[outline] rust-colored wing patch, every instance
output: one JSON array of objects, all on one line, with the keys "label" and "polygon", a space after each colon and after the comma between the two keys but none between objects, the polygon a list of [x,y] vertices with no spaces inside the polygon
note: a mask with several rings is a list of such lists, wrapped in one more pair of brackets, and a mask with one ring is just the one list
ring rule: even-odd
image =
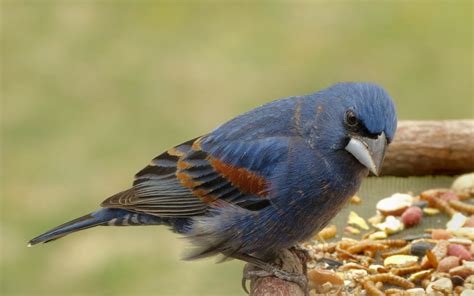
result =
[{"label": "rust-colored wing patch", "polygon": [[251,194],[261,196],[267,196],[267,191],[268,185],[266,180],[262,177],[241,167],[237,167],[223,162],[216,158],[210,157],[210,162],[214,169],[221,174],[235,186],[240,189],[243,193],[247,194]]},{"label": "rust-colored wing patch", "polygon": [[187,154],[180,157],[177,162],[178,169],[176,173],[177,178],[184,187],[188,188],[205,203],[209,203],[229,195],[233,194],[255,195],[263,197],[267,195],[268,184],[264,178],[244,168],[231,165],[211,156],[207,153],[201,150],[200,142],[201,138],[197,138],[191,145],[191,150]]},{"label": "rust-colored wing patch", "polygon": [[244,168],[231,165],[219,160],[201,149],[200,138],[186,142],[168,150],[153,159],[151,163],[137,174],[132,188],[117,194],[109,198],[102,203],[102,207],[120,208],[132,211],[145,213],[162,217],[189,217],[205,214],[211,204],[222,201],[221,205],[230,203],[252,211],[260,210],[270,204],[266,197],[268,185],[265,179]]}]

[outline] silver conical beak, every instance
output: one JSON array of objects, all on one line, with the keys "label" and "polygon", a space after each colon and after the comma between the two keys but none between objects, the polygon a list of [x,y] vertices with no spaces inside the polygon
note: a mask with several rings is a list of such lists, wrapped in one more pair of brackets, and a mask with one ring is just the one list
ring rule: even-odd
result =
[{"label": "silver conical beak", "polygon": [[382,166],[386,148],[387,146],[386,135],[382,132],[377,139],[373,139],[364,137],[353,136],[345,148],[345,149],[353,155],[359,162],[370,170],[374,175],[378,176],[380,172]]}]

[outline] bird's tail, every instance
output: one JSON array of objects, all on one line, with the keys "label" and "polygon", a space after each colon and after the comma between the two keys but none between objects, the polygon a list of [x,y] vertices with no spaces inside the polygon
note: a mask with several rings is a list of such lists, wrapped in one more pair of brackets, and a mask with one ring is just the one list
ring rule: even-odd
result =
[{"label": "bird's tail", "polygon": [[120,226],[143,225],[159,225],[164,222],[161,218],[144,214],[140,214],[120,209],[104,208],[97,211],[78,218],[56,227],[45,233],[29,241],[28,246],[37,245],[35,244],[50,242],[74,232],[98,226]]}]

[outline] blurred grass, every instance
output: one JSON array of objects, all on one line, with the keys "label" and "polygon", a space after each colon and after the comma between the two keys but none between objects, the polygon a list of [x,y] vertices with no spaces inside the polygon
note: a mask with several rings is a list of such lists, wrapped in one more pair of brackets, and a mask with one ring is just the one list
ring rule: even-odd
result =
[{"label": "blurred grass", "polygon": [[152,3],[147,1],[2,1],[1,134],[1,257],[1,295],[146,295],[242,295],[239,281],[243,263],[233,262],[217,265],[210,260],[189,263],[177,260],[186,244],[162,227],[94,229],[48,245],[27,249],[25,245],[28,239],[51,227],[94,209],[102,199],[130,185],[132,175],[162,150],[209,130],[240,113],[276,98],[312,92],[339,81],[374,81],[384,86],[396,101],[400,119],[429,119],[474,118],[473,91],[472,1],[342,2],[235,2],[224,5],[217,2]]}]

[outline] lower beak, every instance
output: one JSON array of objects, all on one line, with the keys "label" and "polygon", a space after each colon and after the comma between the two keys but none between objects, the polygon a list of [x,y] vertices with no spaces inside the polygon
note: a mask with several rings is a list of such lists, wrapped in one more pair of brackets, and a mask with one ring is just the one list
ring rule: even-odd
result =
[{"label": "lower beak", "polygon": [[370,170],[374,175],[378,176],[380,172],[382,165],[387,144],[386,137],[384,133],[382,132],[377,139],[373,139],[365,137],[352,137],[345,149],[353,155],[359,162]]}]

